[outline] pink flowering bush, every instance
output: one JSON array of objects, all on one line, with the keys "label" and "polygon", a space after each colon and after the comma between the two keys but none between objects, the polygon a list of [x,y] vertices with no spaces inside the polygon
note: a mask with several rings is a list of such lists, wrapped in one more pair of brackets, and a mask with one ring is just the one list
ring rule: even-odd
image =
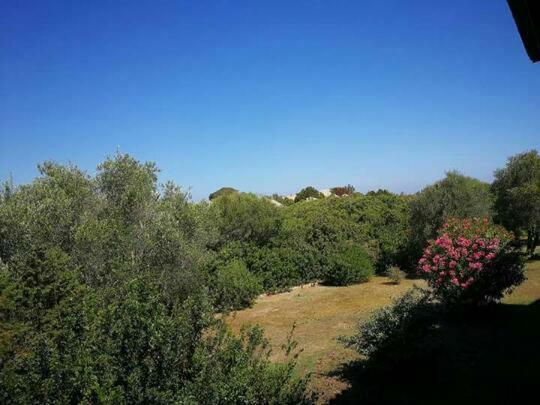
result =
[{"label": "pink flowering bush", "polygon": [[512,239],[512,235],[502,227],[492,224],[486,219],[460,219],[454,218],[445,223],[438,233],[437,239],[429,241],[428,246],[424,249],[424,253],[418,264],[419,271],[433,289],[435,295],[445,303],[455,303],[460,302],[479,303],[499,300],[507,292],[524,280],[522,259],[519,253],[511,250],[509,243]]}]

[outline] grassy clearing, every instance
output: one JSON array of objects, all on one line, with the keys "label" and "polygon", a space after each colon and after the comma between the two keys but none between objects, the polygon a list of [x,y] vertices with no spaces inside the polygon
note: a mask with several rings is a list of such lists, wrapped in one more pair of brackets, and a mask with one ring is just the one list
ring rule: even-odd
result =
[{"label": "grassy clearing", "polygon": [[[320,402],[325,403],[333,399],[340,403],[355,403],[361,390],[365,390],[366,386],[354,386],[355,377],[333,372],[346,364],[353,364],[359,358],[353,351],[343,348],[336,340],[337,336],[351,334],[359,321],[368,317],[372,310],[387,304],[414,285],[425,285],[419,280],[405,280],[399,285],[391,284],[386,277],[375,277],[370,282],[347,287],[305,286],[287,293],[261,297],[251,309],[240,311],[229,316],[228,323],[237,331],[243,324],[258,324],[263,327],[274,349],[273,359],[277,361],[281,359],[280,349],[292,327],[296,323],[294,338],[303,350],[299,357],[299,373],[312,372],[314,389],[320,392]],[[536,340],[540,320],[538,306],[540,299],[540,260],[527,263],[526,272],[528,280],[510,295],[481,324],[476,323],[450,327],[448,331],[447,353],[433,373],[449,373],[448,380],[454,380],[454,371],[459,370],[460,377],[455,379],[472,401],[476,392],[488,391],[491,381],[504,378],[500,370],[512,370],[513,376],[526,386],[530,373],[538,375],[536,368],[536,356],[528,359],[523,350],[523,344],[533,344]],[[408,385],[402,387],[398,383],[401,401],[416,399],[417,391],[411,391],[407,398]],[[478,380],[475,372],[489,377],[479,379],[479,388],[470,382]],[[395,402],[399,399],[386,392],[386,401]],[[492,353],[499,350],[508,350],[508,356]],[[447,402],[430,396],[426,401]],[[463,356],[467,356],[467,362],[461,361]]]},{"label": "grassy clearing", "polygon": [[317,285],[298,287],[289,292],[259,298],[253,308],[237,312],[229,316],[228,322],[234,330],[239,330],[241,326],[246,324],[259,325],[265,329],[265,333],[274,348],[273,360],[282,360],[280,347],[284,343],[294,324],[296,324],[294,339],[299,343],[299,348],[303,350],[298,359],[298,371],[303,374],[312,371],[314,388],[322,392],[321,401],[326,401],[347,387],[347,383],[336,377],[328,376],[328,373],[342,363],[356,359],[357,355],[351,350],[346,349],[336,340],[337,336],[352,334],[359,320],[367,318],[372,310],[387,304],[394,298],[402,294],[414,285],[424,285],[421,280],[404,280],[398,285],[391,283],[387,277],[375,277],[369,282],[346,287],[334,287]]}]

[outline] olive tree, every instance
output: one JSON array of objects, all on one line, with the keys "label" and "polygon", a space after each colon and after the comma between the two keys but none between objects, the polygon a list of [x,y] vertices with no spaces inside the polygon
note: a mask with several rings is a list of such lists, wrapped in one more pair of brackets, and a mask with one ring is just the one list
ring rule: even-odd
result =
[{"label": "olive tree", "polygon": [[527,231],[527,250],[529,254],[534,253],[535,248],[538,244],[540,231],[540,157],[536,149],[510,157],[507,162],[506,167],[495,171],[495,180],[492,185],[492,190],[495,196],[495,203],[496,219],[508,228],[514,231],[517,237],[523,231]]}]

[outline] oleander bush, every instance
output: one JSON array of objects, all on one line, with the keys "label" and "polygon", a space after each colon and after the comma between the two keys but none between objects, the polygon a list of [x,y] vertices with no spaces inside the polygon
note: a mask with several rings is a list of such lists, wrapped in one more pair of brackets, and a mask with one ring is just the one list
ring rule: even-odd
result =
[{"label": "oleander bush", "polygon": [[487,218],[481,219],[462,219],[454,218],[447,221],[439,231],[437,239],[430,241],[419,261],[419,270],[433,289],[435,296],[447,304],[453,304],[462,302],[479,303],[497,301],[507,292],[525,280],[523,270],[524,264],[521,255],[513,250],[509,243],[513,238],[512,234],[507,231],[502,227],[492,224]]}]

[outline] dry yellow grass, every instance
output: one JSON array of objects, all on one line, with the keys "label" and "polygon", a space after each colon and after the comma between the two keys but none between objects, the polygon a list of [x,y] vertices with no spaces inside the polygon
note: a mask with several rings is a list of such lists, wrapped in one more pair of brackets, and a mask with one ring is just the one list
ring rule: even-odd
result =
[{"label": "dry yellow grass", "polygon": [[346,387],[346,384],[326,374],[341,363],[356,358],[356,353],[345,348],[335,339],[339,336],[352,334],[359,320],[366,319],[371,311],[389,303],[414,285],[423,285],[422,281],[405,279],[398,285],[392,284],[387,277],[375,277],[369,282],[348,287],[314,286],[308,285],[296,288],[286,293],[260,297],[252,308],[230,314],[227,320],[232,329],[238,331],[242,325],[250,324],[262,326],[274,349],[272,359],[278,361],[283,359],[281,347],[296,322],[294,340],[297,341],[302,352],[298,359],[298,372],[302,374],[312,371],[314,388],[324,388],[321,400],[327,400]]},{"label": "dry yellow grass", "polygon": [[[299,343],[299,348],[303,350],[298,359],[298,374],[312,373],[312,388],[320,393],[320,402],[324,403],[348,387],[346,383],[328,374],[341,364],[357,358],[356,353],[343,347],[335,338],[354,333],[358,322],[367,318],[373,310],[387,304],[415,285],[425,286],[424,281],[404,279],[400,285],[391,284],[387,277],[374,277],[370,282],[346,287],[315,286],[309,285],[298,287],[286,293],[260,297],[252,308],[236,312],[228,316],[227,322],[236,332],[244,325],[261,325],[273,348],[272,360],[279,361],[283,359],[281,348],[291,330],[292,326],[297,323],[293,339]],[[508,304],[528,305],[540,298],[540,261],[528,263],[526,269],[528,280],[503,301]]]}]

